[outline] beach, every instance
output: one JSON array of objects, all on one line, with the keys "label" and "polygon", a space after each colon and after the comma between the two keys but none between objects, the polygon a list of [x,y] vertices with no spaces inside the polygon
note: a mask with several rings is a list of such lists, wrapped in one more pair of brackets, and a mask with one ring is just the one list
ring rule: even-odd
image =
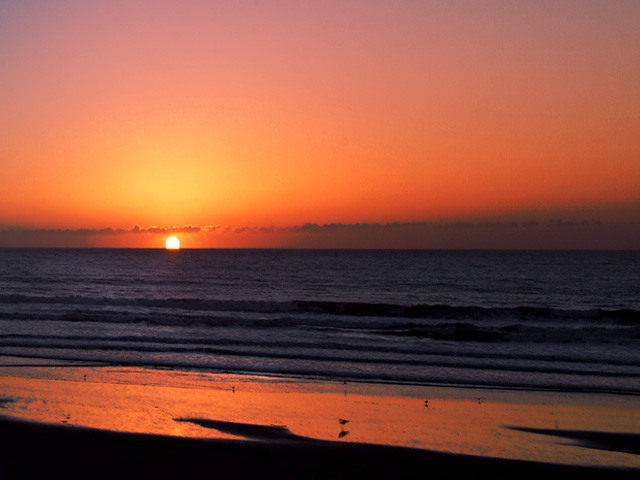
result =
[{"label": "beach", "polygon": [[531,474],[556,478],[578,473],[581,478],[637,477],[640,470],[640,359],[638,352],[637,252],[508,252],[192,250],[173,252],[134,249],[0,250],[0,434],[3,438],[0,478],[423,478],[512,477]]},{"label": "beach", "polygon": [[371,478],[404,477],[471,478],[489,475],[500,478],[533,471],[555,478],[575,472],[585,478],[635,477],[640,469],[638,402],[635,396],[384,384],[222,374],[172,369],[150,369],[11,357],[2,357],[0,372],[0,400],[3,478],[170,478]]},{"label": "beach", "polygon": [[284,479],[315,478],[511,478],[517,475],[529,475],[556,478],[577,475],[582,479],[597,478],[637,478],[637,472],[626,469],[574,467],[540,463],[522,462],[374,445],[325,443],[209,440],[142,434],[128,434],[97,430],[22,422],[2,418],[0,422],[3,439],[10,442],[2,449],[0,473],[5,478],[276,478]]}]

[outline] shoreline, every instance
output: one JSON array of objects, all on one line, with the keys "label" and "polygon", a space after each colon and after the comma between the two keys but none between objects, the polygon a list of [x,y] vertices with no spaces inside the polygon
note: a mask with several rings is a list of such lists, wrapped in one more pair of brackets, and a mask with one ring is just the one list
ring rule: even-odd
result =
[{"label": "shoreline", "polygon": [[[233,454],[264,463],[263,455],[284,459],[300,455],[317,464],[336,455],[356,470],[352,455],[367,457],[389,456],[389,462],[409,474],[401,465],[426,463],[442,474],[459,461],[475,470],[478,463],[499,471],[527,471],[534,464],[557,472],[566,468],[584,468],[594,474],[640,472],[640,439],[639,398],[627,395],[366,383],[337,382],[251,375],[213,374],[186,370],[86,365],[40,359],[0,357],[0,424],[5,435],[24,439],[24,446],[14,445],[2,456],[26,459],[36,436],[49,439],[58,451],[49,458],[70,456],[55,440],[69,434],[75,444],[120,436],[146,450],[160,436],[167,445],[174,444],[189,458],[187,445],[191,440],[207,450],[232,449]],[[112,455],[119,458],[126,453],[111,445]],[[273,476],[288,478],[274,466]],[[178,456],[172,460],[176,468],[182,464]],[[205,459],[191,459],[204,468]],[[229,477],[234,466],[227,461]],[[36,460],[43,454],[32,451]]]},{"label": "shoreline", "polygon": [[[188,365],[163,365],[139,363],[132,364],[116,363],[105,361],[90,361],[74,359],[28,356],[0,353],[0,369],[4,366],[17,367],[69,367],[73,368],[82,367],[142,369],[152,371],[183,371],[195,374],[268,378],[278,379],[283,381],[292,380],[307,383],[329,383],[370,384],[405,387],[415,387],[468,390],[493,391],[505,392],[510,391],[528,393],[526,392],[557,394],[614,395],[640,398],[640,390],[594,388],[556,387],[541,384],[528,387],[517,385],[499,385],[476,383],[417,382],[408,380],[392,380],[380,378],[356,378],[342,379],[291,373],[280,373],[256,371],[220,372],[213,372],[200,366]],[[2,359],[11,359],[10,365],[2,365]],[[26,362],[21,365],[14,360],[22,359]]]}]

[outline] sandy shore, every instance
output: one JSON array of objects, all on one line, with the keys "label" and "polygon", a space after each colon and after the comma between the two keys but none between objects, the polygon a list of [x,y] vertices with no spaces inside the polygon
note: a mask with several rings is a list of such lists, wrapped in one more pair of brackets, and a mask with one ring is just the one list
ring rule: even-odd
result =
[{"label": "sandy shore", "polygon": [[577,474],[579,479],[602,478],[637,478],[637,472],[607,468],[564,466],[459,455],[398,447],[322,441],[307,442],[294,440],[250,441],[200,439],[143,434],[123,433],[47,424],[0,418],[0,430],[4,446],[0,453],[0,477],[5,478],[119,478],[277,478],[281,479],[328,478],[514,478],[518,475],[544,476],[548,478],[565,478]]},{"label": "sandy shore", "polygon": [[640,426],[638,398],[621,396],[549,393],[303,381],[296,379],[204,374],[197,372],[114,367],[0,357],[0,433],[4,445],[0,453],[0,478],[191,478],[422,478],[433,475],[439,478],[511,477],[530,472],[555,478],[575,473],[584,478],[637,477],[640,470]]}]

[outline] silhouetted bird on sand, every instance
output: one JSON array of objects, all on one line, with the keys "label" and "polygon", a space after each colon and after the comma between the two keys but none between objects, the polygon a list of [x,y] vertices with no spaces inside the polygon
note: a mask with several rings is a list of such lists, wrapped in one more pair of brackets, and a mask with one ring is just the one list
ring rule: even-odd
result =
[{"label": "silhouetted bird on sand", "polygon": [[341,419],[339,419],[339,423],[342,425],[344,425],[349,422],[349,420]]}]

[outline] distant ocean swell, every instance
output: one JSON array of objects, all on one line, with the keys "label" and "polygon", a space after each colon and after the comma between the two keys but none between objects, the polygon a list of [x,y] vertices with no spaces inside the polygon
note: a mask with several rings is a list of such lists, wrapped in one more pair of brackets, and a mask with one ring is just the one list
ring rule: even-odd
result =
[{"label": "distant ocean swell", "polygon": [[312,301],[307,300],[283,302],[220,300],[207,300],[192,298],[170,298],[166,299],[93,297],[77,296],[34,296],[14,294],[15,295],[0,295],[0,305],[7,304],[14,306],[18,304],[51,304],[106,307],[150,307],[194,311],[276,313],[304,313],[349,316],[389,317],[394,318],[463,319],[490,318],[520,318],[530,320],[539,319],[560,320],[565,319],[603,322],[620,325],[640,326],[640,311],[633,309],[599,309],[572,310],[543,307],[522,306],[512,307],[495,307],[436,305],[404,305],[379,303]]},{"label": "distant ocean swell", "polygon": [[567,310],[531,307],[497,308],[438,305],[423,305],[409,306],[385,304],[300,301],[282,302],[204,300],[194,299],[93,298],[77,296],[59,297],[17,295],[0,296],[0,321],[9,321],[0,332],[0,340],[6,340],[15,328],[22,331],[35,321],[116,324],[143,324],[175,327],[197,325],[213,329],[230,328],[276,332],[285,329],[307,329],[327,332],[331,330],[354,333],[365,333],[372,338],[410,337],[463,342],[541,342],[545,343],[616,342],[640,339],[640,312],[635,310]]}]

